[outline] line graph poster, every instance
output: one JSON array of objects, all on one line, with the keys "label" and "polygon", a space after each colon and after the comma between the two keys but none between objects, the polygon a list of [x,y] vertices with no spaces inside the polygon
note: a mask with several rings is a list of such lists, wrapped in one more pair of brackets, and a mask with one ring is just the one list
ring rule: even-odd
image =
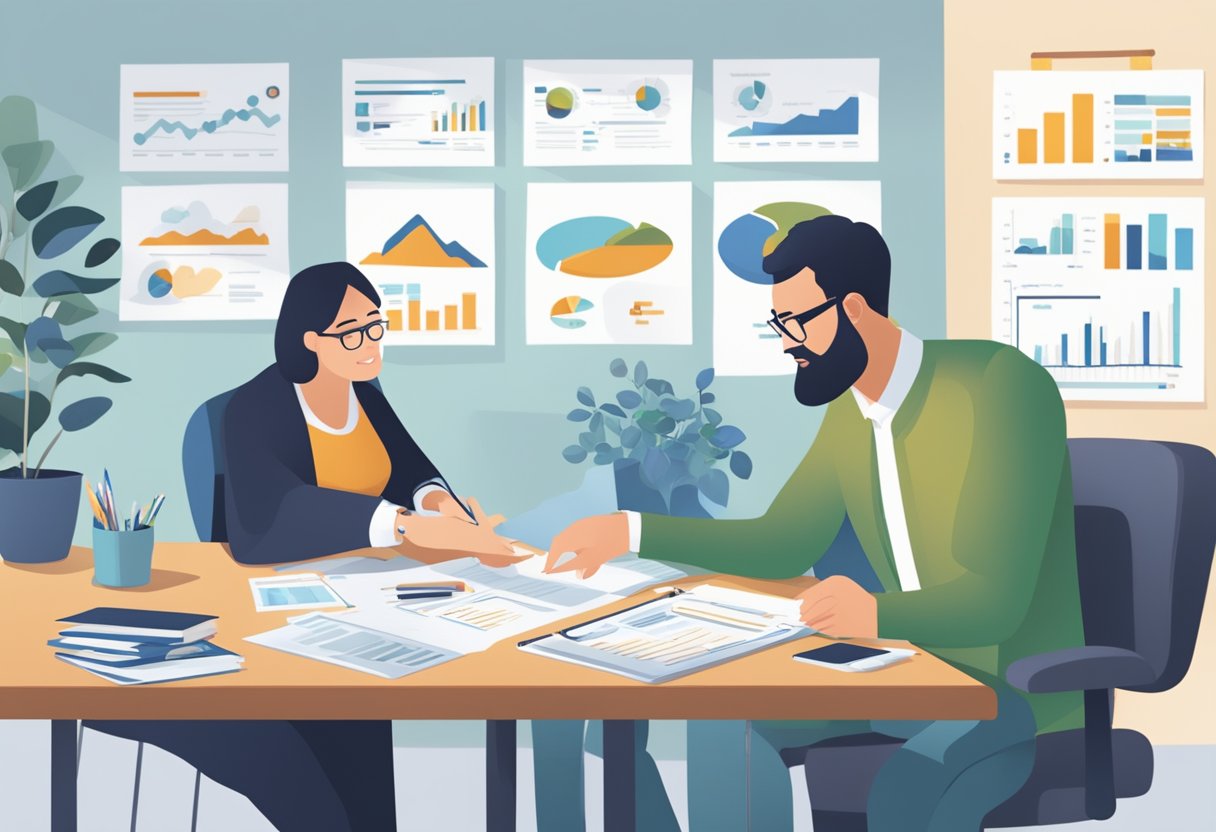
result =
[{"label": "line graph poster", "polygon": [[120,290],[120,321],[182,321],[276,319],[290,275],[288,259],[287,185],[283,184],[210,184],[206,185],[129,186],[122,188],[122,241],[124,254]]},{"label": "line graph poster", "polygon": [[692,191],[690,182],[611,183],[529,183],[527,196],[526,335],[527,344],[692,344],[691,208]]},{"label": "line graph poster", "polygon": [[449,166],[493,166],[495,153],[493,122],[494,58],[411,58],[407,59],[352,59],[343,61],[342,123],[343,137],[343,162],[346,167]]},{"label": "line graph poster", "polygon": [[384,345],[493,345],[495,341],[495,191],[492,185],[457,184],[440,186],[399,185],[394,183],[349,182],[346,193],[346,231],[347,259],[366,274],[381,294],[383,315],[388,322]]},{"label": "line graph poster", "polygon": [[122,65],[120,71],[120,116],[119,133],[120,171],[288,171],[288,63],[243,64]]},{"label": "line graph poster", "polygon": [[1065,399],[1098,401],[1197,402],[1204,398],[1204,201],[1200,198],[995,198],[992,207],[993,289],[993,339],[1016,346],[1049,370]]},{"label": "line graph poster", "polygon": [[714,122],[714,161],[723,162],[877,161],[879,149],[878,119],[879,105],[879,59],[772,59],[738,60],[714,60],[713,77]]},{"label": "line graph poster", "polygon": [[1202,70],[1130,70],[1095,72],[1071,71],[999,71],[994,73],[993,110],[993,177],[999,180],[1042,179],[1199,179],[1203,177],[1204,75]]}]

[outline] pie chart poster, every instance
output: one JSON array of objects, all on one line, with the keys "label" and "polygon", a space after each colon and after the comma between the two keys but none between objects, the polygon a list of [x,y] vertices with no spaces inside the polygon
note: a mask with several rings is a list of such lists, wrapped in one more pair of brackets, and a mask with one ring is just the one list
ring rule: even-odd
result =
[{"label": "pie chart poster", "polygon": [[714,194],[714,240],[713,363],[719,376],[763,376],[793,374],[796,364],[782,352],[781,341],[766,323],[772,313],[772,279],[760,268],[764,255],[771,251],[793,224],[827,212],[867,223],[881,231],[881,189],[879,181],[740,181],[716,183]]},{"label": "pie chart poster", "polygon": [[526,332],[527,344],[657,344],[690,345],[692,341],[691,230],[691,184],[687,182],[625,183],[530,183],[527,195]]}]

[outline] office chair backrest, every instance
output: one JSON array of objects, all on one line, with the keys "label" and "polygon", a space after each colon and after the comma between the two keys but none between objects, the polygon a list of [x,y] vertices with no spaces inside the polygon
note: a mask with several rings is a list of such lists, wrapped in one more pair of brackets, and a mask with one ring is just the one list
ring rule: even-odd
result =
[{"label": "office chair backrest", "polygon": [[[183,440],[183,466],[187,495],[193,522],[200,542],[227,542],[225,515],[225,459],[222,427],[225,409],[235,390],[230,390],[211,398],[198,407],[187,422]],[[370,381],[376,388],[383,390],[378,378]]]},{"label": "office chair backrest", "polygon": [[1078,565],[1087,644],[1122,647],[1142,655],[1156,671],[1155,681],[1134,690],[1153,692],[1171,688],[1184,676],[1192,658],[1216,540],[1216,507],[1210,503],[1216,490],[1216,458],[1206,449],[1194,445],[1131,439],[1074,439],[1069,441],[1074,487]]}]

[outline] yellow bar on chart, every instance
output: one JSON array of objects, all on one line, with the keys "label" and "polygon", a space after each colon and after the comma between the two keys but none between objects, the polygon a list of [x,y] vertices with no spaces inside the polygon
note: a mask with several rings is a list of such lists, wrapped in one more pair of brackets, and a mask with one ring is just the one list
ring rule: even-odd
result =
[{"label": "yellow bar on chart", "polygon": [[452,131],[455,132],[459,130],[458,109],[457,103],[453,102],[451,109],[451,122],[450,126]]},{"label": "yellow bar on chart", "polygon": [[458,315],[458,305],[445,305],[444,310],[444,330],[456,330],[459,328]]},{"label": "yellow bar on chart", "polygon": [[398,309],[387,309],[388,327],[389,331],[402,331],[402,310]]},{"label": "yellow bar on chart", "polygon": [[1094,141],[1093,123],[1094,117],[1094,96],[1090,94],[1074,94],[1072,98],[1073,128],[1073,141],[1072,162],[1077,163],[1093,163]]},{"label": "yellow bar on chart", "polygon": [[477,119],[477,110],[476,105],[470,105],[468,108],[468,114],[469,128],[470,132],[475,132],[478,130]]},{"label": "yellow bar on chart", "polygon": [[462,318],[464,330],[473,330],[477,328],[476,303],[477,293],[463,293],[461,297],[462,303]]},{"label": "yellow bar on chart", "polygon": [[1037,135],[1038,131],[1035,129],[1018,129],[1018,164],[1032,164],[1037,163]]},{"label": "yellow bar on chart", "polygon": [[426,310],[426,329],[429,331],[438,331],[440,327],[439,326],[439,310]]},{"label": "yellow bar on chart", "polygon": [[1060,112],[1044,113],[1043,120],[1044,144],[1044,162],[1048,164],[1061,164],[1065,162],[1064,152],[1065,142],[1064,113]]},{"label": "yellow bar on chart", "polygon": [[410,331],[421,331],[421,302],[418,300],[410,300],[408,303],[408,327]]},{"label": "yellow bar on chart", "polygon": [[1104,269],[1120,269],[1121,257],[1121,218],[1119,214],[1104,214]]}]

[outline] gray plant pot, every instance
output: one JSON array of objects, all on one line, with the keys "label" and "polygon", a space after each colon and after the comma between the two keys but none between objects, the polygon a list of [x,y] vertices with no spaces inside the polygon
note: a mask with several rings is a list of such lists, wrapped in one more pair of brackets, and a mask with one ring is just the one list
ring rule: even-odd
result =
[{"label": "gray plant pot", "polygon": [[75,472],[43,469],[36,479],[22,479],[20,468],[15,467],[0,472],[0,559],[13,563],[46,563],[64,559],[70,551],[82,494],[82,475]]}]

